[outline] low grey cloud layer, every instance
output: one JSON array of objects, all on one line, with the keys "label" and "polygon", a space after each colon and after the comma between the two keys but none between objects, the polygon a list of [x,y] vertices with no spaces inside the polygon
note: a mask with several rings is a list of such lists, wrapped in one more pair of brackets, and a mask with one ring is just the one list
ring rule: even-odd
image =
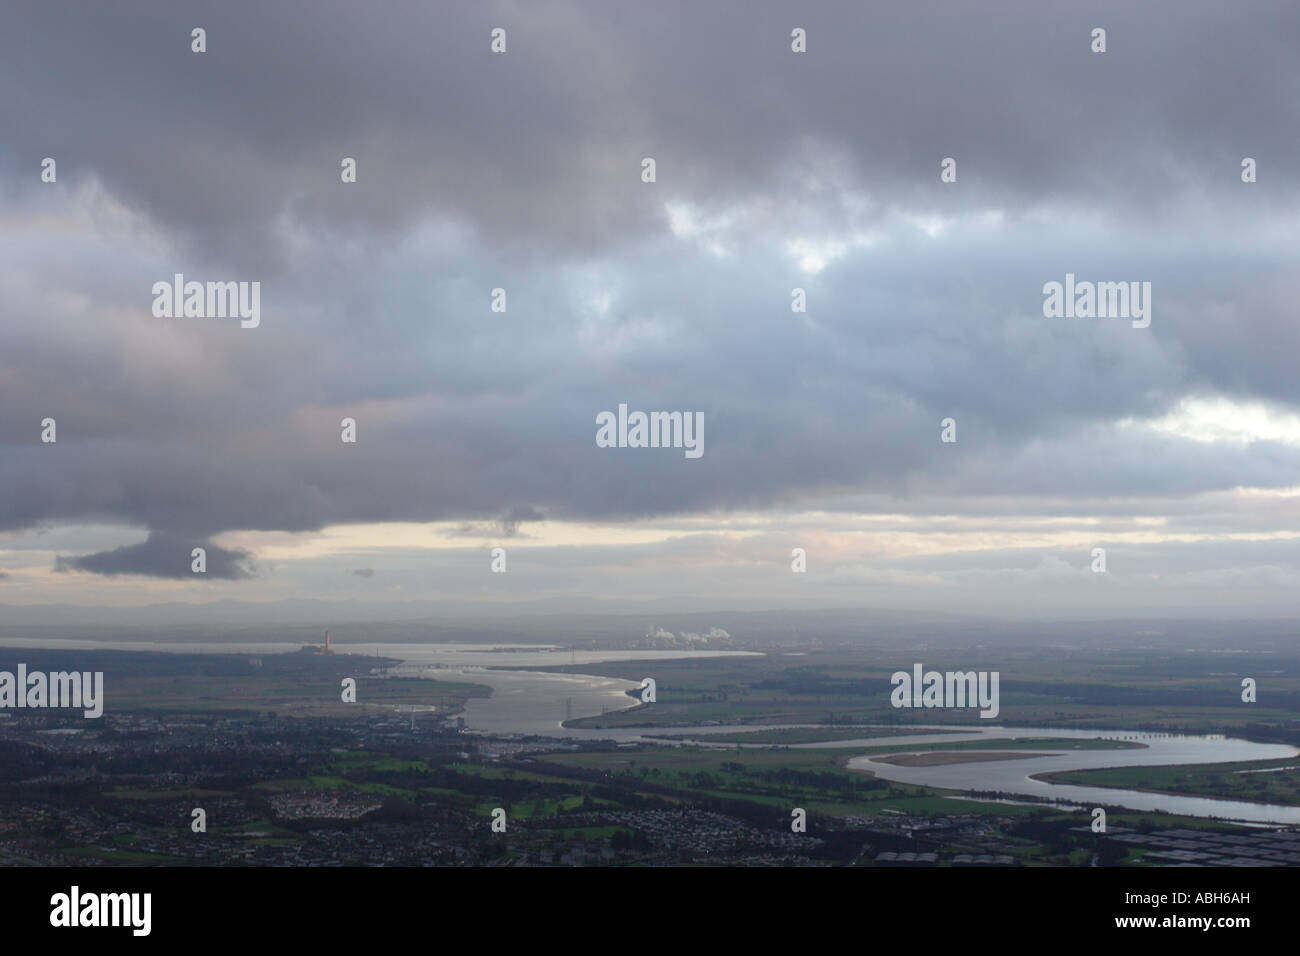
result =
[{"label": "low grey cloud layer", "polygon": [[[82,522],[146,529],[145,542],[64,555],[60,570],[186,578],[191,546],[207,546],[210,576],[238,580],[254,573],[251,553],[213,546],[212,537],[233,530],[308,532],[347,522],[450,521],[452,536],[525,537],[528,522],[624,521],[787,509],[970,514],[1159,514],[1191,532],[1297,530],[1288,498],[1254,509],[1221,500],[1238,488],[1286,489],[1299,483],[1300,440],[1205,441],[1151,425],[1195,400],[1258,406],[1275,420],[1300,413],[1293,357],[1299,352],[1300,126],[1300,11],[1291,3],[1102,3],[1079,7],[1014,4],[699,4],[259,5],[9,5],[0,46],[0,531]],[[151,285],[180,271],[193,278],[262,281],[262,324],[151,316]],[[625,402],[634,408],[702,411],[705,455],[596,448],[595,415]],[[1151,328],[1116,319],[1045,319],[1041,287],[1066,276],[1153,283]],[[508,53],[488,52],[491,27],[508,29]],[[790,54],[791,27],[807,28],[809,53]],[[1108,53],[1088,51],[1092,26],[1108,29]],[[358,183],[339,183],[343,156],[358,158]],[[207,28],[208,53],[190,53],[189,29]],[[1241,183],[1241,157],[1258,159],[1259,182]],[[957,158],[958,182],[939,183],[939,161]],[[58,183],[40,183],[42,157],[58,159]],[[807,290],[808,314],[790,312],[791,288]],[[38,441],[44,417],[58,420],[57,444]],[[641,157],[656,158],[658,182],[640,182]],[[339,442],[342,418],[357,420],[357,444]],[[957,444],[938,442],[945,417],[957,419]],[[508,290],[507,312],[488,310],[495,287]]]}]

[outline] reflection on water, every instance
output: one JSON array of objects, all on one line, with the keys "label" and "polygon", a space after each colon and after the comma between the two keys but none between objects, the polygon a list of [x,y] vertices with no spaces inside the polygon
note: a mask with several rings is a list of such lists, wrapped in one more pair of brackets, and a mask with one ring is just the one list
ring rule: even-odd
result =
[{"label": "reflection on water", "polygon": [[[637,660],[652,664],[657,660],[735,656],[762,656],[755,651],[573,650],[555,645],[442,643],[332,643],[336,653],[402,660],[403,665],[386,669],[388,676],[414,676],[481,684],[493,688],[491,698],[470,698],[464,712],[468,729],[485,732],[610,738],[610,732],[565,731],[559,726],[565,719],[592,716],[637,705],[637,700],[624,692],[638,686],[639,682],[589,675],[542,673],[522,669]],[[196,642],[188,643],[114,640],[0,638],[0,646],[186,653],[257,655],[296,652],[300,645],[277,642]]]},{"label": "reflection on water", "polygon": [[[1205,798],[1166,795],[1131,790],[1052,784],[1029,776],[1058,771],[1123,767],[1197,764],[1289,758],[1300,754],[1295,747],[1279,744],[1262,744],[1216,735],[1205,736],[1064,730],[1043,728],[986,728],[980,735],[989,739],[1014,739],[1020,737],[1129,740],[1143,744],[1143,748],[1116,750],[1084,750],[1059,752],[1043,747],[1044,755],[1015,760],[963,763],[924,767],[911,767],[882,763],[868,755],[850,759],[849,768],[869,770],[882,779],[946,789],[989,791],[1067,801],[1092,806],[1116,806],[1145,811],[1159,810],[1183,815],[1290,824],[1300,823],[1300,808]],[[875,740],[871,747],[891,742]]]},{"label": "reflection on water", "polygon": [[[395,676],[417,676],[490,685],[492,697],[468,699],[464,713],[467,729],[489,733],[609,738],[609,732],[566,731],[561,725],[565,720],[597,715],[634,706],[638,701],[624,692],[639,687],[639,682],[591,675],[540,672],[522,669],[636,660],[653,667],[653,661],[694,657],[755,656],[754,652],[622,650],[587,651],[537,645],[399,644],[338,645],[341,652],[371,654],[402,659],[404,665],[387,672]],[[517,670],[501,670],[496,668],[522,668]]]}]

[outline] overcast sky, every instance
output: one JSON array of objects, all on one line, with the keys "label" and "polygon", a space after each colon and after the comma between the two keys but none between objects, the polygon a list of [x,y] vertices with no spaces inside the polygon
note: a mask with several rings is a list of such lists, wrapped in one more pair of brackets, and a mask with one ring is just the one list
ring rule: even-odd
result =
[{"label": "overcast sky", "polygon": [[[1154,614],[1294,616],[1300,584],[1300,7],[1293,2],[945,3],[7,3],[0,17],[0,604],[102,604],[299,598],[564,600],[661,598],[691,607],[870,605],[1070,617]],[[261,282],[260,326],[241,329],[238,319],[154,317],[152,285],[178,273],[188,280]],[[596,414],[618,408],[702,412],[704,453],[596,446]],[[1151,282],[1151,318],[1045,318],[1043,285],[1070,274],[1082,281]],[[191,548],[207,548],[207,574],[191,573]],[[507,573],[489,571],[494,546],[507,548]],[[357,420],[356,444],[340,441],[342,418]],[[341,183],[342,158],[356,158],[357,182]],[[807,30],[807,53],[791,52],[793,28]],[[206,29],[206,53],[191,52],[192,28]],[[791,549],[806,550],[807,573],[791,571]],[[1257,183],[1242,182],[1242,158],[1257,161]],[[57,442],[41,442],[42,419],[56,419]],[[940,182],[943,158],[956,159],[956,182]],[[793,288],[806,290],[807,313],[791,312]],[[492,289],[506,289],[507,312],[490,310]],[[506,30],[506,53],[489,49],[494,27]],[[956,420],[956,443],[940,441],[944,418]],[[1093,548],[1106,548],[1106,574],[1093,572]],[[655,158],[656,182],[642,182],[642,158]],[[42,182],[43,158],[56,159],[57,181]],[[1092,52],[1094,27],[1106,29],[1106,53]]]}]

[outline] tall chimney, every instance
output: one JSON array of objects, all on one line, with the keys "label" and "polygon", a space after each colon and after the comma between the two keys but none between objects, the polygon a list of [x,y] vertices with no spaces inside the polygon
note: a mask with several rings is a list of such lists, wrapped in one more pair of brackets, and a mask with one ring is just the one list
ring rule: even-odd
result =
[{"label": "tall chimney", "polygon": [[330,637],[329,632],[327,629],[325,649],[328,651],[330,648]]}]

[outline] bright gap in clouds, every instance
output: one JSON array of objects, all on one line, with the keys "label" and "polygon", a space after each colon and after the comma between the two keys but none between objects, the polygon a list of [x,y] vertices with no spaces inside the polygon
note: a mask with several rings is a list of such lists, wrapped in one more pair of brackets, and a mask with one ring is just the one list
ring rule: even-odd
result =
[{"label": "bright gap in clouds", "polygon": [[1222,397],[1212,399],[1184,398],[1175,409],[1162,417],[1139,422],[1127,418],[1119,424],[1127,427],[1142,425],[1169,435],[1201,442],[1232,442],[1244,445],[1257,441],[1270,441],[1300,446],[1300,415],[1260,403],[1238,403]]}]

